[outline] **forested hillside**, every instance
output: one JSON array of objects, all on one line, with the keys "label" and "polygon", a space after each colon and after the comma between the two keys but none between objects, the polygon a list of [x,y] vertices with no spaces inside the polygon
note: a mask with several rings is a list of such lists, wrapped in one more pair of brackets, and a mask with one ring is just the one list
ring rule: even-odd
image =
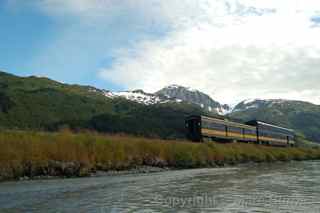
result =
[{"label": "forested hillside", "polygon": [[[60,83],[46,78],[34,77],[19,77],[0,71],[0,129],[13,129],[54,131],[64,128],[70,128],[75,130],[88,129],[96,131],[111,133],[122,133],[165,138],[181,138],[185,137],[184,126],[184,117],[193,114],[211,114],[204,108],[189,101],[162,101],[151,104],[145,104],[120,96],[110,96],[110,92],[89,86],[71,85]],[[273,99],[269,100],[257,100],[240,102],[227,117],[231,119],[239,120],[244,122],[255,118],[269,123],[294,129],[299,134],[313,141],[320,141],[320,106],[306,102]]]},{"label": "forested hillside", "polygon": [[61,128],[84,129],[91,129],[104,132],[122,132],[147,136],[158,136],[164,138],[184,137],[184,117],[191,114],[201,114],[201,109],[194,105],[183,103],[171,103],[148,106],[130,101],[123,98],[107,98],[102,91],[88,86],[70,85],[59,83],[46,78],[32,77],[28,77],[24,78],[1,72],[0,77],[0,128],[7,129],[50,130],[57,130]]}]

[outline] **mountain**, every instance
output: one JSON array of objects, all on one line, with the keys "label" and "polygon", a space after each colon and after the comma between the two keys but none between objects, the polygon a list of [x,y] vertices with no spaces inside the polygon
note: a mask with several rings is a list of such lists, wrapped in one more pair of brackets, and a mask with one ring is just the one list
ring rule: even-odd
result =
[{"label": "mountain", "polygon": [[111,98],[119,98],[119,97],[142,104],[149,105],[168,103],[182,103],[182,102],[196,105],[200,107],[205,111],[211,113],[223,115],[228,113],[230,111],[230,107],[227,105],[223,105],[215,101],[210,97],[206,94],[197,90],[186,87],[176,85],[172,85],[164,88],[155,93],[147,93],[142,90],[124,91],[118,92],[104,91],[105,96]]},{"label": "mountain", "polygon": [[218,102],[213,100],[210,96],[204,93],[194,89],[177,85],[171,85],[169,86],[164,88],[155,93],[157,95],[186,102],[191,103],[198,105],[205,110],[209,112],[214,112],[220,114],[227,114],[231,108],[227,105],[222,105]]},{"label": "mountain", "polygon": [[270,123],[287,127],[291,128],[302,134],[310,140],[316,141],[320,142],[320,106],[308,102],[288,100],[278,99],[255,99],[253,100],[246,100],[236,105],[232,112],[228,116],[245,121],[256,119],[264,121]]},{"label": "mountain", "polygon": [[[116,133],[121,132],[132,134],[148,136],[155,136],[163,138],[171,138],[184,137],[184,118],[189,115],[194,114],[204,114],[201,108],[187,103],[167,102],[149,105],[142,104],[121,97],[128,93],[113,93],[88,86],[73,85],[65,84],[48,79],[33,76],[27,77],[20,77],[3,72],[0,72],[0,129],[38,130],[53,131],[63,128],[82,129],[91,129],[95,131],[108,132]],[[137,100],[147,100],[151,103],[158,100],[156,97],[149,99],[149,94],[144,94],[144,98],[139,98],[141,91],[132,92]]]},{"label": "mountain", "polygon": [[282,105],[289,104],[295,104],[295,101],[286,100],[280,99],[247,99],[239,103],[233,108],[232,112],[243,111],[250,109],[254,109],[263,107],[267,108],[271,108],[275,105],[284,104]]},{"label": "mountain", "polygon": [[[196,114],[202,114],[216,117],[216,112],[225,113],[229,110],[227,106],[221,105],[202,92],[185,87],[174,85],[165,88],[153,94],[138,90],[122,92],[113,92],[88,86],[63,84],[50,79],[32,76],[28,77],[20,77],[0,71],[0,129],[40,130],[53,131],[68,127],[75,130],[87,129],[97,131],[115,133],[119,132],[147,136],[155,136],[163,138],[184,138],[184,118],[189,115]],[[313,141],[320,141],[320,106],[307,102],[276,99],[257,99],[241,101],[227,116],[231,119],[245,121],[256,119],[294,129],[298,133]]]}]

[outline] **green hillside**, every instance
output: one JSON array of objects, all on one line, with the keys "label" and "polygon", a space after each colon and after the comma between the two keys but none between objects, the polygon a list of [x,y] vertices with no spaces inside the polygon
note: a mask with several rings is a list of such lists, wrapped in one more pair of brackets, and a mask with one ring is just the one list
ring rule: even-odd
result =
[{"label": "green hillside", "polygon": [[67,127],[74,129],[91,129],[106,132],[123,132],[133,134],[148,136],[158,136],[164,138],[184,137],[184,117],[191,114],[200,114],[201,110],[195,106],[187,104],[163,104],[147,106],[126,100],[122,98],[116,98],[112,99],[105,97],[101,91],[88,86],[70,85],[59,83],[46,78],[32,77],[27,77],[23,78],[2,72],[0,72],[0,128],[5,129],[46,130],[56,130]]},{"label": "green hillside", "polygon": [[[194,114],[204,114],[200,107],[184,102],[180,103],[170,102],[163,104],[146,105],[137,103],[123,98],[109,98],[104,95],[103,91],[89,86],[70,85],[57,82],[46,78],[32,77],[18,77],[4,72],[0,72],[0,129],[35,130],[55,131],[64,128],[70,128],[75,130],[88,129],[102,132],[113,133],[125,133],[150,137],[173,138],[183,138],[185,134],[184,131],[184,118],[189,115]],[[250,105],[243,105],[239,104],[234,112],[228,115],[229,118],[245,121],[256,119],[294,129],[298,133],[309,140],[316,141],[320,141],[320,106],[305,102],[297,101],[290,101],[270,102],[261,100]]]}]

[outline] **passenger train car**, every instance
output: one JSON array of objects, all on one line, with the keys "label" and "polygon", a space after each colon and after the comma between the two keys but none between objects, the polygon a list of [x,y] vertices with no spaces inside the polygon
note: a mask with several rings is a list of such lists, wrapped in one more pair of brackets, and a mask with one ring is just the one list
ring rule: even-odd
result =
[{"label": "passenger train car", "polygon": [[290,129],[285,128],[273,125],[260,121],[255,120],[244,123],[246,124],[221,119],[203,116],[188,116],[185,122],[187,133],[187,138],[195,142],[199,142],[212,139],[219,141],[229,141],[250,142],[259,144],[263,144],[275,146],[292,146],[295,144],[294,137],[294,131]]}]

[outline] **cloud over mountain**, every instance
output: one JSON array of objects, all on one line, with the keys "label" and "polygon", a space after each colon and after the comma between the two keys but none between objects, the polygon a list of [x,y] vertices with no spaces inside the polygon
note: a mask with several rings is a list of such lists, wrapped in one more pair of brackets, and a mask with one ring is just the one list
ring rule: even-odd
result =
[{"label": "cloud over mountain", "polygon": [[[152,92],[166,85],[175,83],[198,88],[211,95],[221,102],[232,102],[245,98],[285,98],[306,100],[320,103],[317,80],[320,76],[319,68],[320,62],[320,46],[318,40],[320,36],[320,28],[314,25],[314,18],[320,6],[316,1],[310,1],[310,5],[306,5],[301,1],[280,1],[262,1],[258,4],[253,1],[198,1],[186,1],[178,5],[169,12],[164,9],[163,14],[177,14],[177,17],[168,16],[165,20],[171,26],[170,31],[165,37],[157,40],[145,40],[128,49],[124,47],[115,53],[115,61],[112,66],[101,70],[100,75],[104,78],[119,84],[123,84],[130,88],[140,88]],[[158,3],[159,7],[170,2]],[[193,9],[188,11],[188,6]]]},{"label": "cloud over mountain", "polygon": [[[73,62],[80,61],[87,61],[80,67],[93,68],[92,61],[101,69],[94,70],[100,78],[111,84],[120,85],[126,89],[140,88],[149,92],[154,92],[167,85],[178,84],[200,89],[222,103],[232,103],[247,98],[278,98],[297,99],[320,103],[320,87],[317,81],[320,77],[320,45],[319,41],[320,33],[320,2],[316,0],[258,0],[188,0],[184,1],[176,0],[165,1],[161,0],[53,0],[31,1],[27,3],[21,0],[11,0],[10,6],[31,4],[49,16],[55,17],[64,21],[66,16],[73,17],[71,23],[78,23],[64,28],[65,32],[56,39],[53,46],[39,53],[40,57],[36,57],[34,61],[41,61],[43,65],[57,61],[59,65],[64,63],[65,58],[74,58]],[[76,47],[64,52],[73,54],[59,56],[60,50],[79,38]],[[88,54],[78,59],[76,52],[82,52],[77,49],[88,49]],[[106,66],[104,61],[108,61]]]}]

